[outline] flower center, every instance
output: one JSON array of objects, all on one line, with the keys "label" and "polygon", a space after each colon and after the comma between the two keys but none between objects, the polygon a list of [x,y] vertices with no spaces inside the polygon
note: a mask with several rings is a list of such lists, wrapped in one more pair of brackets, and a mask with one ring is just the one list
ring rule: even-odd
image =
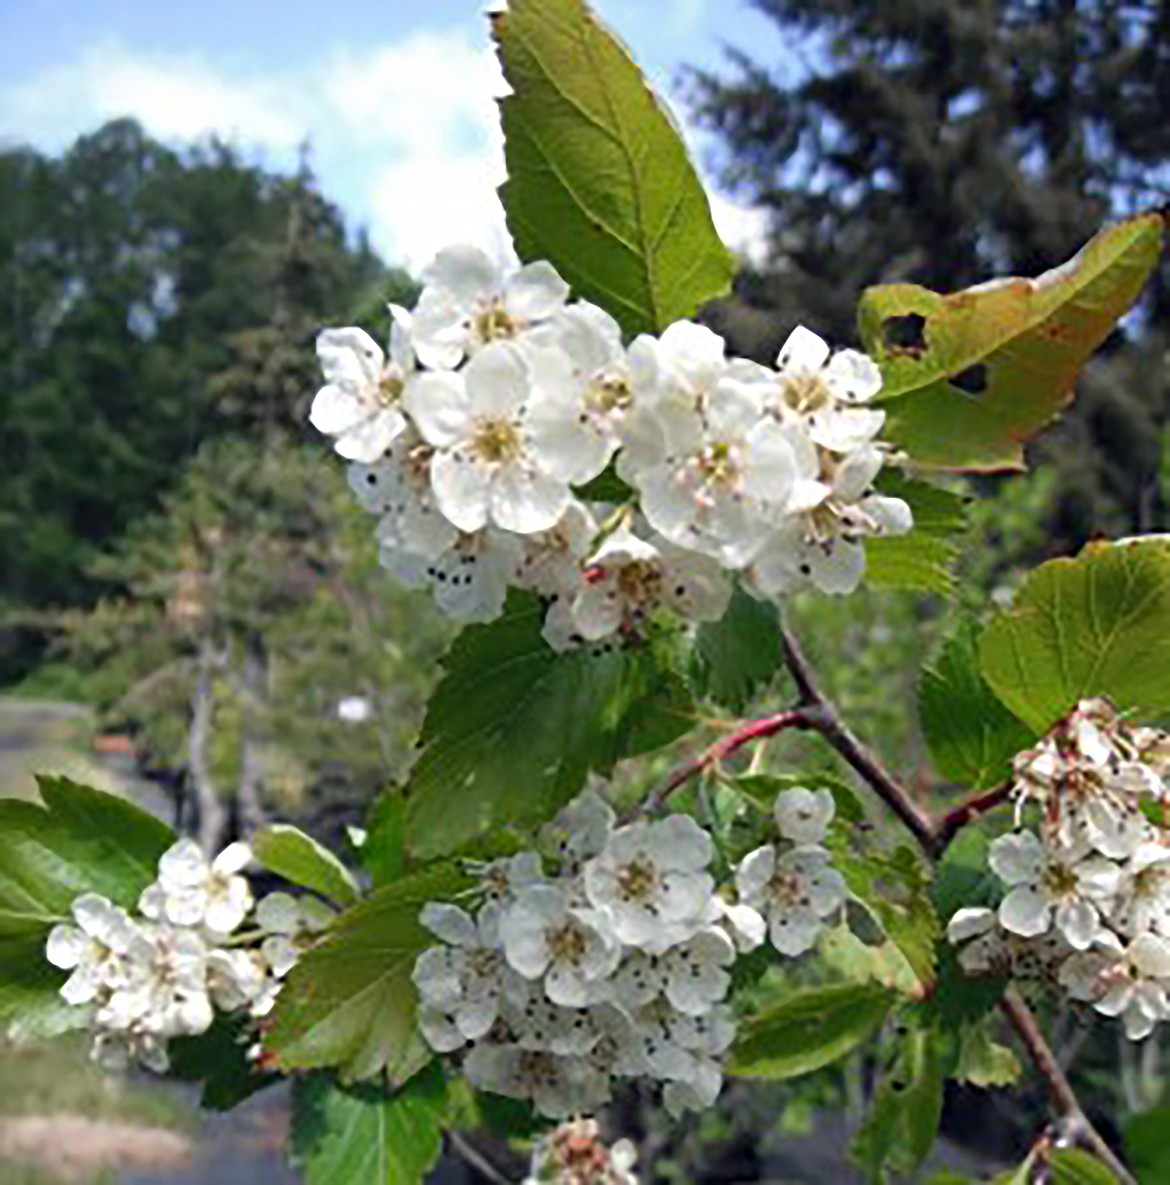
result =
[{"label": "flower center", "polygon": [[658,886],[659,876],[655,863],[645,856],[639,856],[622,867],[617,876],[617,882],[625,900],[641,901],[650,897]]},{"label": "flower center", "polygon": [[818,373],[796,375],[783,379],[780,391],[780,399],[782,404],[798,413],[804,414],[817,411],[833,403],[833,397]]},{"label": "flower center", "polygon": [[377,396],[379,403],[384,407],[395,406],[401,399],[406,385],[403,377],[396,367],[387,367],[383,372],[378,385]]},{"label": "flower center", "polygon": [[501,300],[494,298],[482,304],[472,319],[472,331],[476,339],[483,345],[495,341],[512,339],[516,334],[520,325],[507,314]]},{"label": "flower center", "polygon": [[738,477],[739,470],[733,446],[725,442],[714,442],[705,449],[698,459],[698,467],[700,472],[707,481],[715,484],[732,485]]},{"label": "flower center", "polygon": [[1051,895],[1057,897],[1075,896],[1078,888],[1078,881],[1076,875],[1068,866],[1061,864],[1054,864],[1049,866],[1044,870],[1043,879],[1045,885]]},{"label": "flower center", "polygon": [[657,600],[661,583],[661,573],[657,566],[645,560],[634,560],[622,566],[618,573],[616,582],[620,593],[629,602],[640,605],[654,604]]},{"label": "flower center", "polygon": [[779,904],[789,906],[797,904],[802,898],[803,894],[800,880],[795,873],[785,870],[780,870],[775,873],[769,883],[769,894]]},{"label": "flower center", "polygon": [[548,947],[555,960],[576,964],[580,963],[585,954],[586,944],[584,936],[579,929],[571,924],[567,924],[548,933],[547,938]]},{"label": "flower center", "polygon": [[619,376],[608,376],[592,381],[587,396],[587,403],[591,410],[601,414],[607,414],[615,411],[628,409],[632,402],[632,387],[629,379]]},{"label": "flower center", "polygon": [[509,419],[500,416],[481,419],[477,425],[473,441],[473,449],[480,459],[489,463],[507,463],[515,460],[522,451],[522,443],[520,435],[514,423]]}]

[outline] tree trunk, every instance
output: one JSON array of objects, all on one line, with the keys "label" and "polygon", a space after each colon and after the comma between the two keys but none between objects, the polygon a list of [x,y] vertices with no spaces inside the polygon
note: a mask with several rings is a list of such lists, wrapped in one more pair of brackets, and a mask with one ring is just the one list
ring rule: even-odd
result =
[{"label": "tree trunk", "polygon": [[226,814],[212,775],[209,752],[214,704],[213,677],[220,660],[213,638],[206,636],[200,641],[195,689],[192,695],[188,736],[188,771],[196,806],[198,825],[197,838],[203,851],[210,857],[220,849],[226,823]]},{"label": "tree trunk", "polygon": [[263,778],[263,751],[260,736],[263,729],[263,717],[268,705],[269,687],[269,664],[263,639],[259,634],[250,633],[245,648],[242,680],[244,693],[241,773],[238,791],[239,820],[243,838],[248,838],[268,821],[262,800]]}]

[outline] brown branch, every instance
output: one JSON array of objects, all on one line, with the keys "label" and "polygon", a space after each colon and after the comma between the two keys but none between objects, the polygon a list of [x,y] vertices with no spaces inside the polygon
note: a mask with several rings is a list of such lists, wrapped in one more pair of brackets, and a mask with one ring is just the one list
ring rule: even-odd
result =
[{"label": "brown branch", "polygon": [[1108,1167],[1122,1185],[1138,1185],[1137,1181],[1088,1119],[1081,1107],[1075,1091],[1043,1035],[1033,1012],[1014,988],[1009,987],[1001,1001],[1000,1006],[1030,1058],[1045,1081],[1051,1098],[1061,1118],[1063,1128],[1074,1141],[1086,1147]]},{"label": "brown branch", "polygon": [[938,856],[942,853],[961,829],[994,808],[1008,801],[1013,787],[1012,782],[1005,782],[994,789],[975,795],[947,811],[936,822],[934,828]]}]

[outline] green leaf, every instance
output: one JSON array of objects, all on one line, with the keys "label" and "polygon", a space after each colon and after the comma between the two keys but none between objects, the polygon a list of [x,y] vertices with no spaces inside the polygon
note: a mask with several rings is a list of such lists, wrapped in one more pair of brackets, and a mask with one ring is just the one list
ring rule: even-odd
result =
[{"label": "green leaf", "polygon": [[351,873],[333,853],[296,827],[277,823],[264,829],[254,837],[252,845],[257,861],[269,871],[300,887],[312,890],[341,905],[352,905],[359,897],[358,886]]},{"label": "green leaf", "polygon": [[1006,706],[1039,734],[1046,731],[1081,699],[1101,695],[1110,697],[1119,708],[1153,716],[1170,711],[1170,541],[1164,536],[1111,544],[1090,544],[1074,559],[1057,559],[1036,568],[1014,598],[1011,608],[990,622],[980,643],[982,675]]},{"label": "green leaf", "polygon": [[873,586],[947,595],[954,587],[953,569],[960,553],[960,545],[956,537],[962,535],[969,525],[966,510],[968,498],[925,482],[909,478],[896,469],[886,468],[875,483],[882,494],[903,499],[911,507],[914,523],[912,531],[903,536],[877,537],[866,540],[866,581]]},{"label": "green leaf", "polygon": [[1007,709],[984,680],[979,667],[978,629],[973,622],[965,622],[948,638],[935,662],[924,671],[918,694],[922,728],[935,768],[943,777],[976,790],[987,789],[1002,783],[1010,776],[1012,756],[1034,743],[1037,735]]},{"label": "green leaf", "polygon": [[403,876],[406,866],[406,801],[401,787],[394,786],[387,789],[377,798],[369,814],[366,842],[361,849],[362,863],[376,887],[392,884]]},{"label": "green leaf", "polygon": [[16,800],[0,800],[0,937],[41,932],[67,916],[73,900],[87,892],[99,893],[125,908],[134,908],[143,889],[156,878],[158,859],[174,841],[173,832],[161,822],[118,797],[73,782],[63,777],[40,777],[38,781],[44,806]]},{"label": "green leaf", "polygon": [[780,665],[781,634],[778,614],[774,605],[755,599],[737,586],[725,613],[719,621],[705,623],[697,630],[692,667],[694,681],[700,695],[741,713],[756,694],[766,687]]},{"label": "green leaf", "polygon": [[1124,1143],[1128,1163],[1140,1181],[1170,1181],[1170,1106],[1164,1105],[1137,1114],[1126,1124],[1124,1132]]},{"label": "green leaf", "polygon": [[437,1060],[394,1095],[372,1086],[342,1087],[326,1075],[313,1075],[295,1083],[293,1105],[293,1158],[304,1171],[306,1185],[419,1185],[438,1160],[442,1146],[442,1127],[446,1104],[446,1086]]},{"label": "green leaf", "polygon": [[1010,1086],[1017,1081],[1021,1073],[1021,1067],[1018,1059],[1012,1050],[993,1041],[983,1024],[976,1023],[965,1026],[960,1039],[958,1063],[953,1075],[957,1079],[982,1088]]},{"label": "green leaf", "polygon": [[[1052,1185],[1117,1185],[1117,1179],[1114,1173],[1101,1161],[1084,1150],[1075,1148],[1060,1148],[1053,1151],[1050,1163]],[[1152,1183],[1162,1178],[1140,1176],[1140,1180]]]},{"label": "green leaf", "polygon": [[616,466],[612,463],[599,475],[583,485],[574,488],[577,497],[584,501],[621,504],[631,500],[635,496],[632,488],[616,474]]},{"label": "green leaf", "polygon": [[48,1039],[89,1024],[86,1009],[69,1006],[58,994],[68,975],[48,963],[45,957],[46,929],[36,932],[0,938],[0,1035],[14,1042]]},{"label": "green leaf", "polygon": [[879,362],[884,378],[883,404],[888,414],[884,437],[902,447],[919,465],[974,471],[1023,468],[1023,446],[1060,411],[1071,398],[1078,370],[1137,298],[1161,255],[1164,217],[1151,212],[1108,227],[1093,238],[1074,259],[1034,280],[1008,277],[949,296],[910,284],[894,284],[867,289],[859,305],[859,330],[867,352]]},{"label": "green leaf", "polygon": [[429,703],[420,741],[422,748],[407,785],[408,840],[412,851],[423,857],[447,854],[492,827],[546,820],[580,790],[590,769],[607,769],[617,760],[666,744],[693,726],[689,703],[675,673],[662,668],[655,648],[606,644],[557,655],[541,637],[542,605],[532,596],[512,594],[503,617],[491,624],[465,628],[444,661],[445,674]]},{"label": "green leaf", "polygon": [[660,331],[728,290],[736,264],[715,231],[707,198],[675,124],[620,43],[603,28],[582,0],[511,0],[507,13],[495,18],[494,30],[504,74],[513,93],[501,102],[508,180],[500,190],[510,231],[522,260],[550,260],[579,296],[605,307],[629,333]]},{"label": "green leaf", "polygon": [[896,996],[877,984],[860,983],[796,990],[773,1007],[745,1022],[729,1056],[728,1073],[743,1077],[786,1079],[806,1074],[837,1061],[872,1035],[884,1020]]},{"label": "green leaf", "polygon": [[867,1182],[884,1182],[887,1165],[902,1174],[912,1174],[927,1156],[937,1135],[942,1110],[945,1056],[942,1042],[937,1034],[921,1029],[907,1033],[891,1068],[878,1087],[871,1113],[853,1140],[850,1150],[851,1157],[863,1171]]},{"label": "green leaf", "polygon": [[322,943],[303,956],[289,976],[277,1000],[263,1046],[273,1066],[288,1071],[335,1067],[344,1079],[366,1079],[384,1071],[392,1083],[405,1082],[431,1058],[431,1052],[415,1028],[417,996],[411,977],[417,954],[437,941],[419,922],[420,909],[429,901],[451,900],[474,884],[452,864],[433,867],[378,891],[341,916]]}]

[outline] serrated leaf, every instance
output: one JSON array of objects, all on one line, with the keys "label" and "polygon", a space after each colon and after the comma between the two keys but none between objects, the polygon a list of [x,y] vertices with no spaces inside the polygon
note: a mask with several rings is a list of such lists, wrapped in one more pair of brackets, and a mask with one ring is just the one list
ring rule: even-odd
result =
[{"label": "serrated leaf", "polygon": [[745,1022],[729,1055],[728,1072],[736,1076],[775,1079],[786,1079],[806,1074],[839,1060],[873,1034],[885,1018],[896,997],[888,990],[876,984],[853,983],[794,991],[771,1008]]},{"label": "serrated leaf", "polygon": [[[1101,1161],[1086,1151],[1076,1148],[1060,1148],[1053,1151],[1050,1162],[1052,1185],[1117,1185],[1117,1179],[1114,1173]],[[1141,1177],[1142,1182],[1148,1180],[1152,1183],[1160,1179]]]},{"label": "serrated leaf", "polygon": [[661,669],[654,648],[611,644],[558,654],[540,637],[543,609],[535,597],[513,594],[502,617],[491,624],[466,628],[444,660],[445,673],[428,706],[420,742],[422,749],[406,787],[408,838],[411,850],[422,857],[446,854],[493,827],[547,820],[582,788],[588,772],[669,742],[691,728],[690,706],[676,673]]},{"label": "serrated leaf", "polygon": [[926,1157],[937,1135],[942,1109],[945,1058],[940,1038],[929,1030],[920,1029],[908,1032],[890,1070],[883,1078],[876,1092],[872,1111],[851,1144],[850,1156],[863,1171],[866,1181],[872,1183],[884,1181],[887,1166],[905,1174],[913,1173]]},{"label": "serrated leaf", "polygon": [[1124,1144],[1128,1162],[1138,1180],[1157,1182],[1170,1180],[1170,1106],[1163,1105],[1140,1113],[1131,1118],[1124,1128]]},{"label": "serrated leaf", "polygon": [[411,977],[418,954],[437,940],[418,920],[423,905],[430,901],[449,900],[470,888],[474,882],[449,863],[429,869],[377,891],[341,916],[321,944],[302,956],[280,993],[263,1043],[271,1065],[287,1071],[335,1067],[343,1079],[365,1079],[385,1071],[391,1082],[405,1082],[429,1060],[432,1053],[416,1030],[417,995]]},{"label": "serrated leaf", "polygon": [[869,538],[865,543],[867,583],[874,587],[900,589],[946,595],[954,588],[953,568],[960,554],[959,538],[968,528],[965,497],[925,482],[909,478],[895,469],[886,468],[879,476],[876,487],[882,494],[903,499],[911,508],[914,526],[907,535]]},{"label": "serrated leaf", "polygon": [[722,618],[718,621],[701,624],[696,635],[692,668],[695,683],[700,695],[732,710],[742,712],[754,696],[765,688],[780,666],[781,633],[778,614],[774,605],[756,600],[737,586]]},{"label": "serrated leaf", "polygon": [[304,1171],[306,1185],[419,1185],[438,1160],[442,1146],[442,1127],[446,1103],[446,1086],[438,1062],[434,1062],[394,1095],[372,1086],[343,1087],[325,1075],[314,1075],[298,1081],[294,1087],[292,1132],[294,1160]]},{"label": "serrated leaf", "polygon": [[1120,709],[1154,716],[1170,710],[1170,540],[1165,536],[1110,544],[1089,544],[1076,558],[1052,560],[1036,569],[1017,593],[1010,608],[991,621],[980,642],[980,662],[983,677],[1006,706],[1039,734],[1046,731],[1082,698],[1108,695]]},{"label": "serrated leaf", "polygon": [[500,191],[513,241],[522,260],[550,260],[579,296],[605,307],[630,334],[659,331],[727,291],[736,265],[715,230],[707,197],[675,124],[621,44],[602,27],[583,0],[514,0],[493,25],[503,71],[512,93],[501,102],[508,180]]},{"label": "serrated leaf", "polygon": [[287,824],[276,824],[259,831],[252,840],[253,851],[258,862],[269,871],[282,877],[296,886],[312,890],[341,905],[352,905],[359,897],[358,886],[351,873],[331,851],[297,828]]},{"label": "serrated leaf", "polygon": [[1105,228],[1071,260],[1035,279],[1011,278],[994,281],[948,296],[908,283],[867,289],[859,304],[859,328],[865,348],[883,370],[883,404],[888,414],[883,437],[902,447],[919,465],[977,471],[1023,468],[1023,445],[1051,420],[1071,398],[1078,370],[1137,298],[1161,255],[1163,235],[1163,215],[1151,212]]},{"label": "serrated leaf", "polygon": [[1010,777],[1012,756],[1035,742],[1037,735],[1006,708],[982,676],[979,663],[978,629],[973,622],[965,622],[948,638],[936,660],[924,671],[919,692],[921,726],[935,767],[943,777],[976,790],[994,787]]}]

